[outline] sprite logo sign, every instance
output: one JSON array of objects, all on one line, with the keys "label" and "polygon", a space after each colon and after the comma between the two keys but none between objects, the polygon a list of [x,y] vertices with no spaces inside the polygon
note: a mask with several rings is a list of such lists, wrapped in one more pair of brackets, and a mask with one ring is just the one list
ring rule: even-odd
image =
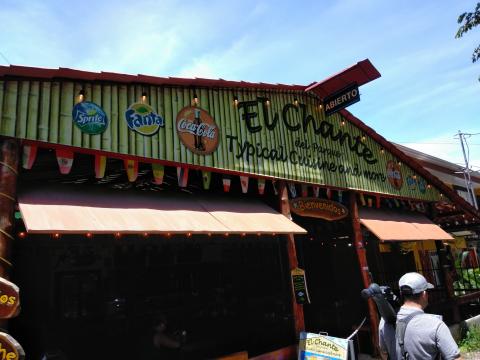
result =
[{"label": "sprite logo sign", "polygon": [[108,125],[108,120],[106,115],[102,108],[96,104],[88,101],[84,101],[79,103],[74,106],[72,113],[73,120],[75,124],[81,131],[85,133],[94,135],[103,133],[106,129]]}]

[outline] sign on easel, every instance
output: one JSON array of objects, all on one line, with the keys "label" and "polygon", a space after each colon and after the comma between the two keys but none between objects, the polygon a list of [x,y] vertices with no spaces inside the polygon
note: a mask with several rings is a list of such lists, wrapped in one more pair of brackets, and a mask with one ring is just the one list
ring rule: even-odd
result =
[{"label": "sign on easel", "polygon": [[301,360],[348,360],[349,350],[349,340],[341,338],[338,338],[314,333],[300,332],[299,352],[298,359]]}]

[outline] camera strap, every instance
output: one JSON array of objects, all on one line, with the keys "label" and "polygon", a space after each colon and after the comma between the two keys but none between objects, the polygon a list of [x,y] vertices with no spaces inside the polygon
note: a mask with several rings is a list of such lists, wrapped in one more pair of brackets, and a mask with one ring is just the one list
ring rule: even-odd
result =
[{"label": "camera strap", "polygon": [[409,322],[416,316],[425,313],[421,311],[417,311],[410,314],[404,318],[400,320],[397,320],[396,325],[396,339],[400,347],[402,358],[404,360],[409,359],[409,355],[408,354],[405,350],[404,344],[406,328],[407,328]]}]

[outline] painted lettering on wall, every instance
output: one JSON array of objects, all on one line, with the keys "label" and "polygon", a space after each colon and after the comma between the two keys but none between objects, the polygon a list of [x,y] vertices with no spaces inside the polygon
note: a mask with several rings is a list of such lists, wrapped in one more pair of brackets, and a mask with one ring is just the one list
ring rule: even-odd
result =
[{"label": "painted lettering on wall", "polygon": [[[318,121],[315,117],[307,112],[307,105],[300,103],[296,105],[292,103],[288,103],[283,106],[281,117],[283,125],[288,131],[293,132],[303,131],[305,134],[308,130],[309,126],[312,126],[315,134],[320,136],[319,141],[316,146],[320,147],[320,139],[323,139],[334,142],[347,149],[363,161],[370,165],[377,163],[379,161],[375,157],[373,152],[359,135],[352,135],[343,129],[337,128],[327,120]],[[240,113],[240,118],[245,122],[247,130],[252,134],[263,130],[264,127],[270,131],[274,130],[276,126],[280,126],[280,117],[278,113],[273,114],[273,116],[268,115],[270,110],[267,104],[268,98],[257,97],[257,100],[238,102],[238,109]],[[263,111],[264,122],[262,125],[258,119],[258,111]],[[292,116],[294,112],[300,115],[301,121],[296,121],[297,117]]]}]

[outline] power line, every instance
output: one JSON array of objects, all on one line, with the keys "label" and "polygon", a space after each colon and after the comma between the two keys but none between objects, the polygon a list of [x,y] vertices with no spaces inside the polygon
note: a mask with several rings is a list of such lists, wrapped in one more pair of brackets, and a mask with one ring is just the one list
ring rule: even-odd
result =
[{"label": "power line", "polygon": [[0,56],[6,61],[8,65],[11,65],[10,61],[8,60],[4,54],[0,51]]},{"label": "power line", "polygon": [[[422,145],[458,145],[458,143],[450,142],[400,142],[394,141],[397,143],[401,145],[409,144]],[[469,146],[475,145],[473,146],[479,146],[480,144],[469,144]]]}]

